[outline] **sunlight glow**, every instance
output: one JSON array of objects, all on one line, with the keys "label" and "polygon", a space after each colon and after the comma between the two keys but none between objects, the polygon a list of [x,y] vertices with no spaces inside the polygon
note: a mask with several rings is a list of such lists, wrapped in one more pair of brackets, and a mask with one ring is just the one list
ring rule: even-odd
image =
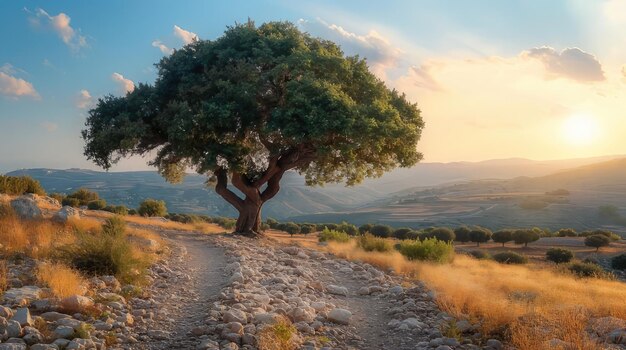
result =
[{"label": "sunlight glow", "polygon": [[585,114],[577,114],[571,116],[564,121],[562,127],[562,132],[563,136],[569,143],[577,145],[585,145],[594,141],[597,137],[599,129],[597,121],[593,116]]}]

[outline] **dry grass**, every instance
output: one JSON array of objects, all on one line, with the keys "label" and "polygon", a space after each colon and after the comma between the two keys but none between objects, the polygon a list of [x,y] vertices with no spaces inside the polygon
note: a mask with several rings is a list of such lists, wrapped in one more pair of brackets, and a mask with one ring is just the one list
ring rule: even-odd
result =
[{"label": "dry grass", "polygon": [[[227,230],[216,224],[200,222],[200,223],[187,224],[168,220],[164,220],[161,218],[154,218],[130,215],[122,217],[128,223],[168,230],[189,231],[201,232],[206,234],[223,233]],[[98,218],[108,218],[114,216],[114,214],[103,212],[90,212],[89,215]]]},{"label": "dry grass", "polygon": [[70,243],[74,239],[70,227],[46,220],[21,220],[13,214],[0,217],[0,240],[1,250],[6,254],[18,254],[22,253],[35,258],[40,258],[48,256],[54,246]]},{"label": "dry grass", "polygon": [[391,268],[396,272],[419,278],[437,293],[437,301],[441,308],[458,317],[468,317],[482,322],[482,334],[501,337],[521,349],[536,350],[550,348],[546,342],[555,338],[572,343],[575,349],[594,349],[598,347],[585,332],[589,318],[608,316],[626,319],[626,285],[620,282],[593,278],[581,279],[557,271],[545,265],[532,264],[524,266],[503,265],[492,261],[478,260],[459,254],[452,263],[443,265],[409,261],[397,252],[383,253],[361,251],[354,243],[344,244],[331,242],[325,249],[347,259],[364,261],[382,268]]},{"label": "dry grass", "polygon": [[39,282],[50,288],[54,296],[58,298],[62,298],[74,295],[80,295],[84,294],[85,288],[85,281],[79,273],[63,264],[57,263],[47,263],[39,266],[37,272],[37,278]]},{"label": "dry grass", "polygon": [[298,347],[300,342],[296,328],[293,325],[286,317],[280,317],[277,323],[262,329],[257,336],[259,350],[294,350]]},{"label": "dry grass", "polygon": [[0,260],[0,295],[1,297],[3,293],[8,287],[8,271],[5,260]]}]

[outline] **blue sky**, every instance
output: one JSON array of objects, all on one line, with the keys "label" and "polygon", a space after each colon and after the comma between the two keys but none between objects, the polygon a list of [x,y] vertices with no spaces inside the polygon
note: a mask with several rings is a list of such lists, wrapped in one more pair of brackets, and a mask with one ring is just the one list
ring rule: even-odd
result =
[{"label": "blue sky", "polygon": [[[559,158],[616,153],[626,145],[603,131],[625,132],[619,102],[624,90],[622,66],[626,61],[622,31],[626,17],[615,14],[626,7],[615,1],[387,1],[383,2],[339,1],[298,2],[288,1],[3,1],[0,5],[0,172],[23,167],[94,167],[82,157],[82,141],[79,135],[88,109],[99,96],[122,93],[136,82],[152,82],[155,77],[154,64],[172,49],[179,48],[194,34],[201,39],[215,39],[229,25],[251,18],[258,23],[273,20],[288,20],[299,24],[303,30],[338,42],[348,54],[359,54],[368,58],[372,70],[390,86],[400,89],[421,106],[428,125],[421,146],[427,161],[475,160],[506,157]],[[581,135],[590,142],[567,142],[573,131],[553,143],[550,133],[561,133],[568,123],[589,124],[597,134]],[[477,134],[481,140],[462,147],[452,147],[449,140],[468,133]],[[539,141],[526,146],[494,147],[506,140],[528,140],[529,135],[535,135]],[[144,159],[124,161],[115,170],[146,169]],[[529,126],[520,131],[520,119],[526,119]]]}]

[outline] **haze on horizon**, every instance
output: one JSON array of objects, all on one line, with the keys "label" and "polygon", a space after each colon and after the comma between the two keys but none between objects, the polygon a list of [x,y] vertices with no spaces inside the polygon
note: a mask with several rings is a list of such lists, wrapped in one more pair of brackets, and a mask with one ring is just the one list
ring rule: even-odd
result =
[{"label": "haze on horizon", "polygon": [[[420,106],[426,125],[419,147],[427,162],[472,161],[518,157],[539,160],[589,157],[624,153],[626,146],[626,39],[626,2],[617,0],[589,1],[515,1],[499,3],[484,1],[461,3],[450,1],[411,2],[399,1],[372,4],[350,1],[335,3],[328,1],[295,4],[285,1],[211,3],[195,0],[181,3],[137,1],[130,3],[122,1],[76,3],[50,1],[0,2],[0,37],[4,45],[0,55],[0,171],[38,167],[70,168],[75,167],[95,169],[82,155],[83,143],[79,136],[87,112],[102,95],[130,92],[138,82],[153,83],[156,73],[152,65],[165,55],[197,38],[210,40],[219,37],[227,26],[251,18],[258,23],[274,20],[289,20],[313,35],[338,42],[349,56],[357,54],[367,58],[371,68],[387,85],[406,93],[409,99]],[[112,171],[150,169],[141,158],[120,162]]]}]

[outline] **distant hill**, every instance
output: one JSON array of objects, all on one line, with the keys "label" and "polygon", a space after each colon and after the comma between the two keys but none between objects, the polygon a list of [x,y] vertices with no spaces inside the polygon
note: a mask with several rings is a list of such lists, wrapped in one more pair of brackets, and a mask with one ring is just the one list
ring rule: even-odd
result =
[{"label": "distant hill", "polygon": [[[263,209],[264,216],[282,219],[321,213],[343,213],[364,210],[393,201],[396,197],[425,189],[452,183],[466,183],[471,180],[484,179],[505,179],[520,176],[534,177],[543,176],[569,168],[592,164],[612,157],[598,157],[593,158],[547,161],[535,161],[518,158],[475,162],[433,163],[421,163],[410,169],[397,169],[378,179],[369,179],[359,186],[347,187],[340,184],[330,184],[323,187],[309,187],[304,185],[304,178],[293,172],[286,174],[281,184],[281,190],[277,196],[266,204]],[[135,207],[145,198],[155,198],[165,200],[171,212],[203,213],[213,215],[235,215],[234,210],[211,189],[204,186],[205,177],[197,175],[188,175],[182,184],[173,185],[166,182],[155,172],[148,171],[126,172],[103,172],[79,169],[60,170],[52,169],[24,169],[11,172],[8,175],[28,175],[40,181],[48,192],[57,192],[68,193],[82,187],[98,191],[108,202]]]}]

